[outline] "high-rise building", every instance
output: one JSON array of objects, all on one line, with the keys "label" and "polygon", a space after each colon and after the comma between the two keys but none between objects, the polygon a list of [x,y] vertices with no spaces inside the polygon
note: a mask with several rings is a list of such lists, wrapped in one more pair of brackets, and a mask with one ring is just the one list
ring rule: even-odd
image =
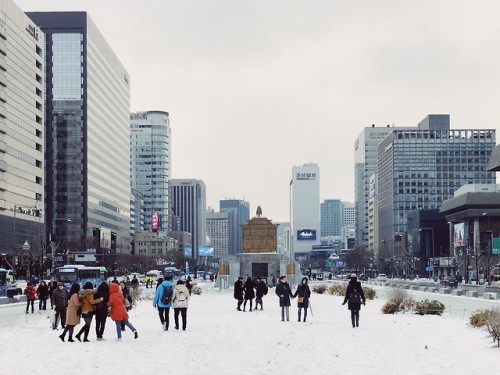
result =
[{"label": "high-rise building", "polygon": [[229,212],[215,212],[212,208],[212,210],[207,211],[206,217],[206,221],[207,235],[210,241],[210,245],[214,248],[214,252],[215,256],[220,257],[227,255],[229,255]]},{"label": "high-rise building", "polygon": [[368,204],[370,193],[370,177],[377,172],[378,152],[378,144],[390,133],[396,129],[403,129],[388,126],[384,127],[377,127],[374,125],[364,128],[355,141],[354,148],[354,174],[355,182],[354,186],[355,190],[356,229],[356,246],[368,246]]},{"label": "high-rise building", "polygon": [[237,254],[241,253],[243,249],[242,234],[242,226],[246,224],[250,218],[250,213],[249,204],[247,201],[236,199],[226,199],[219,202],[220,206],[219,208],[220,212],[229,212],[229,254]]},{"label": "high-rise building", "polygon": [[80,251],[97,246],[110,249],[112,253],[129,253],[130,241],[130,181],[129,74],[86,12],[28,12],[28,16],[46,35],[43,52],[46,62],[46,82],[44,96],[46,103],[46,145],[45,149],[46,171],[46,220],[48,232],[54,235],[61,249],[76,250]]},{"label": "high-rise building", "polygon": [[44,126],[44,104],[43,86],[45,79],[44,43],[45,35],[33,21],[10,0],[0,0],[0,235],[3,253],[14,255],[21,255],[25,243],[25,253],[29,250],[39,255],[45,245],[45,237],[43,208],[45,173],[44,153],[46,136]]},{"label": "high-rise building", "polygon": [[170,215],[169,206],[169,189],[168,185],[171,177],[171,132],[168,112],[154,111],[135,113],[130,114],[130,129],[131,133],[130,144],[130,153],[131,157],[130,174],[132,187],[141,192],[144,200],[145,229],[151,231],[153,214],[156,213],[160,219],[159,232],[166,236],[170,228],[169,219]]},{"label": "high-rise building", "polygon": [[302,252],[310,252],[313,245],[318,245],[321,243],[320,238],[321,233],[320,220],[320,183],[319,166],[314,163],[309,163],[302,166],[296,166],[292,167],[292,174],[290,183],[291,225],[291,229],[292,239],[291,244],[293,253]]},{"label": "high-rise building", "polygon": [[[387,255],[394,255],[395,242],[403,242],[407,228],[407,215],[409,211],[421,209],[439,209],[443,201],[450,199],[458,188],[467,184],[490,184],[495,182],[495,174],[486,171],[489,157],[496,143],[495,139],[496,133],[494,129],[469,129],[451,130],[449,115],[429,115],[414,128],[402,130],[394,130],[378,145],[378,221],[380,248]],[[431,231],[433,228],[423,229]]]},{"label": "high-rise building", "polygon": [[343,206],[343,226],[355,226],[356,222],[356,214],[355,207],[354,203],[350,202],[342,202]]},{"label": "high-rise building", "polygon": [[323,201],[320,206],[321,210],[321,237],[340,236],[344,221],[343,217],[344,213],[342,201],[337,199],[328,199]]},{"label": "high-rise building", "polygon": [[130,232],[131,250],[131,254],[135,254],[135,240],[136,234],[144,231],[144,211],[143,206],[144,206],[142,194],[137,190],[131,187],[130,213]]},{"label": "high-rise building", "polygon": [[194,179],[172,179],[170,185],[170,206],[172,214],[172,220],[176,224],[173,230],[191,233],[192,239],[192,255],[194,259],[198,259],[198,251],[200,246],[206,246],[206,189],[203,181]]}]

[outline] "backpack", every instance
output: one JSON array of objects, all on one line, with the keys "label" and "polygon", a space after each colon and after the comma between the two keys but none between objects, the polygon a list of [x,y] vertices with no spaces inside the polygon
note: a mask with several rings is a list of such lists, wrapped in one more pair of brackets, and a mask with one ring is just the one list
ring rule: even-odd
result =
[{"label": "backpack", "polygon": [[175,303],[177,308],[183,308],[187,307],[187,300],[186,296],[184,292],[180,291],[176,299]]},{"label": "backpack", "polygon": [[352,304],[361,304],[361,296],[357,289],[354,289],[351,293],[349,297],[349,303]]},{"label": "backpack", "polygon": [[166,287],[162,285],[163,289],[163,293],[161,298],[161,302],[163,305],[167,305],[171,303],[172,299],[173,292],[173,288],[171,286],[167,287]]}]

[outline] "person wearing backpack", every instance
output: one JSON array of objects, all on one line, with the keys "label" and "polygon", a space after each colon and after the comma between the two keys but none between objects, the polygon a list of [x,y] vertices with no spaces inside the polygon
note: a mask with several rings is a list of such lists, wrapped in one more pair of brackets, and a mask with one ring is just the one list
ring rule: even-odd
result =
[{"label": "person wearing backpack", "polygon": [[256,291],[256,295],[255,308],[256,311],[258,308],[259,303],[260,305],[260,310],[263,310],[263,296],[268,294],[268,288],[264,281],[259,277],[257,277],[256,288],[255,286]]},{"label": "person wearing backpack", "polygon": [[187,314],[189,295],[189,291],[182,279],[179,279],[176,284],[174,288],[173,297],[174,319],[175,325],[175,329],[179,329],[179,313],[181,314],[182,322],[182,330],[186,330],[187,322]]},{"label": "person wearing backpack", "polygon": [[171,281],[171,276],[166,276],[164,281],[157,287],[153,301],[153,307],[158,310],[158,314],[164,331],[167,331],[169,327],[169,311],[172,306],[173,288]]},{"label": "person wearing backpack", "polygon": [[348,304],[348,308],[351,312],[351,320],[353,328],[359,327],[359,311],[361,307],[361,303],[365,306],[365,298],[363,290],[361,286],[361,282],[358,282],[356,274],[351,274],[350,279],[346,291],[344,300],[342,305]]}]

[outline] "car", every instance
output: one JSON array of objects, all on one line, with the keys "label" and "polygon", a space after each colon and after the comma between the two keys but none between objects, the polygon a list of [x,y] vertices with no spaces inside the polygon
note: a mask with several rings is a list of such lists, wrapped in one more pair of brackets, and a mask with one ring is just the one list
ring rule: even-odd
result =
[{"label": "car", "polygon": [[364,274],[360,274],[359,276],[359,280],[362,281],[368,281],[368,275]]},{"label": "car", "polygon": [[376,280],[380,282],[387,282],[387,275],[382,273],[381,273],[377,276]]},{"label": "car", "polygon": [[440,285],[446,287],[457,288],[458,284],[458,280],[453,276],[446,276],[440,281]]}]

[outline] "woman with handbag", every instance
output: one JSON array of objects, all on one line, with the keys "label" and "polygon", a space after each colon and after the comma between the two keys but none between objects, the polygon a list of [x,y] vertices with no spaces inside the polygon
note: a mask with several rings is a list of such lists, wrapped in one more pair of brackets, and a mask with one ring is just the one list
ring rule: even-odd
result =
[{"label": "woman with handbag", "polygon": [[84,320],[85,324],[78,333],[75,337],[78,341],[81,341],[81,335],[84,334],[83,342],[89,342],[88,337],[94,313],[94,306],[103,301],[102,297],[94,299],[94,293],[93,286],[92,282],[88,281],[84,284],[84,289],[80,293],[82,304],[82,317]]},{"label": "woman with handbag", "polygon": [[298,296],[297,300],[298,304],[298,322],[302,321],[301,320],[301,315],[302,307],[304,310],[304,315],[303,322],[306,322],[307,315],[307,311],[309,304],[309,299],[311,295],[310,289],[308,285],[308,281],[307,277],[304,277],[301,282],[301,284],[297,286],[297,289],[293,296],[294,297]]}]

